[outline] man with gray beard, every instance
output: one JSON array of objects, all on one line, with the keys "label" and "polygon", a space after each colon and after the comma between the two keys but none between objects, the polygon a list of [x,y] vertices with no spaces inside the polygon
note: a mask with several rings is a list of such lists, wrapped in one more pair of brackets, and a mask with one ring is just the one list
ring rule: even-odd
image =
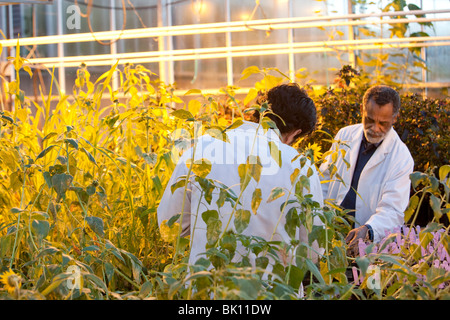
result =
[{"label": "man with gray beard", "polygon": [[337,134],[331,150],[340,152],[333,166],[332,160],[333,156],[329,155],[326,162],[321,165],[320,170],[323,174],[322,179],[322,187],[324,199],[333,201],[344,209],[350,210],[349,214],[355,217],[355,225],[346,238],[348,246],[348,254],[354,256],[358,254],[358,245],[359,239],[366,239],[378,242],[389,232],[404,222],[404,211],[409,203],[410,183],[409,175],[413,172],[414,161],[407,147],[401,140],[392,127],[398,118],[400,106],[400,96],[393,88],[383,85],[378,85],[370,88],[366,91],[361,108],[362,123],[342,128]]}]

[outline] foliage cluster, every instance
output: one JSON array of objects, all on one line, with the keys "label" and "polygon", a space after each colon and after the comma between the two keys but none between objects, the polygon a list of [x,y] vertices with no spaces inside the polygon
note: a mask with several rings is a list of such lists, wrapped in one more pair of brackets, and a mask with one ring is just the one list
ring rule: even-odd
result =
[{"label": "foliage cluster", "polygon": [[[188,265],[189,239],[180,237],[179,225],[174,218],[158,227],[156,216],[156,208],[173,170],[180,151],[195,142],[197,123],[201,123],[203,129],[219,139],[225,139],[227,129],[237,126],[244,117],[243,106],[248,105],[261,113],[263,126],[267,129],[272,125],[265,117],[264,106],[250,105],[259,90],[268,88],[288,79],[268,74],[275,69],[247,68],[243,73],[243,78],[262,74],[262,78],[242,101],[238,100],[233,87],[223,88],[221,99],[192,89],[184,94],[198,96],[187,103],[175,95],[172,87],[160,82],[155,74],[141,66],[126,65],[122,71],[116,65],[93,83],[85,65],[79,68],[72,96],[59,93],[55,108],[51,108],[52,94],[37,103],[25,96],[20,88],[20,69],[30,70],[25,60],[18,56],[13,59],[17,74],[16,80],[5,84],[4,90],[15,100],[14,113],[2,111],[0,139],[0,271],[6,280],[0,288],[0,298],[7,299],[295,299],[330,299],[449,298],[449,272],[431,263],[442,250],[427,252],[418,268],[414,267],[418,252],[429,243],[432,233],[443,228],[438,218],[449,213],[449,166],[441,166],[438,178],[432,173],[416,172],[411,178],[418,193],[412,197],[406,214],[409,218],[414,217],[425,193],[432,195],[435,217],[433,224],[419,232],[420,243],[405,244],[402,255],[395,253],[355,258],[347,257],[344,237],[350,226],[343,212],[334,207],[319,207],[300,191],[308,185],[308,177],[294,174],[291,178],[297,205],[286,213],[288,233],[293,235],[298,227],[305,224],[310,234],[307,243],[281,243],[241,235],[252,215],[239,210],[236,228],[221,234],[214,212],[203,212],[201,216],[208,225],[208,259],[200,259],[193,265]],[[222,201],[235,201],[239,200],[218,182],[207,180],[208,167],[191,165],[191,174],[201,185],[206,202],[212,190],[219,190]],[[378,288],[372,288],[365,282],[356,284],[348,279],[347,272],[354,267],[365,276],[370,263],[383,269],[383,280]],[[238,243],[258,257],[253,269],[245,258],[232,263]],[[258,179],[257,168],[245,164],[240,170],[244,188],[249,179]],[[317,241],[324,250],[316,264],[306,255],[313,241]],[[255,208],[267,201],[284,195],[286,191],[274,188],[270,199],[260,199],[255,191]],[[115,72],[119,75],[120,89],[112,91],[111,80]],[[325,228],[316,228],[310,223],[315,214],[324,222]],[[443,230],[439,241],[448,250],[448,228]],[[310,147],[302,157],[309,156],[314,161],[321,158]],[[101,104],[105,91],[110,93],[109,105],[102,109]],[[273,260],[273,269],[268,274],[264,272],[269,260]],[[170,188],[187,188],[183,180]],[[322,99],[335,99],[330,90]],[[34,114],[30,112],[32,105],[38,111]],[[15,285],[9,286],[10,275]],[[75,280],[73,269],[79,270]],[[359,100],[349,97],[348,103]],[[428,291],[419,289],[423,283]]]},{"label": "foliage cluster", "polygon": [[[449,164],[450,154],[450,139],[447,132],[450,127],[450,116],[449,99],[440,99],[424,98],[417,94],[407,92],[400,94],[401,102],[400,114],[394,128],[402,140],[408,147],[415,162],[415,170],[424,171],[430,168]],[[364,93],[370,86],[374,84],[368,74],[356,70],[349,66],[344,66],[337,75],[335,87],[314,91],[315,101],[319,116],[317,131],[302,142],[301,146],[305,147],[309,143],[316,143],[324,150],[328,150],[331,145],[330,136],[334,137],[341,127],[361,122],[361,106]],[[400,88],[395,88],[400,92]]]}]

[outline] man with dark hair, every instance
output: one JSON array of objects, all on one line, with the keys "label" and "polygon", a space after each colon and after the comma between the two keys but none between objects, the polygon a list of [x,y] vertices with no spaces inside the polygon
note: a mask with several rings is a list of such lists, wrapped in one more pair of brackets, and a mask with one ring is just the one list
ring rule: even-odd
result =
[{"label": "man with dark hair", "polygon": [[[332,155],[321,165],[320,170],[323,175],[323,182],[322,186],[324,198],[334,201],[344,209],[348,209],[350,214],[354,216],[356,225],[349,233],[346,238],[349,255],[356,255],[358,251],[358,245],[359,239],[367,239],[377,242],[396,227],[402,225],[404,221],[404,212],[409,202],[410,182],[409,176],[412,172],[414,164],[411,154],[392,127],[398,117],[400,105],[400,98],[398,94],[393,88],[383,85],[378,85],[370,88],[365,92],[361,109],[362,123],[345,127],[338,132],[330,150],[336,151],[341,148],[336,163],[332,164]],[[339,142],[343,142],[343,146],[339,147]]]},{"label": "man with dark hair", "polygon": [[[305,91],[295,84],[282,84],[269,90],[263,100],[270,111],[276,114],[270,116],[279,126],[278,130],[262,128],[261,124],[245,121],[239,127],[226,131],[227,137],[226,142],[206,134],[198,138],[194,147],[185,151],[176,166],[157,209],[158,223],[162,229],[172,217],[180,215],[182,236],[190,235],[190,254],[189,263],[193,264],[200,258],[205,256],[205,252],[213,240],[217,241],[218,237],[211,238],[213,221],[215,230],[219,229],[221,235],[233,231],[244,235],[260,237],[266,240],[281,241],[289,244],[292,240],[285,228],[287,212],[296,204],[292,200],[296,199],[292,188],[302,175],[309,178],[309,187],[303,190],[304,195],[311,194],[313,201],[318,203],[321,209],[323,202],[319,176],[313,165],[308,162],[301,162],[297,150],[290,146],[300,136],[306,135],[313,130],[316,122],[316,112],[314,104]],[[211,165],[208,174],[200,178],[192,171],[186,188],[171,188],[175,184],[189,175],[189,163],[206,163]],[[233,261],[247,255],[250,262],[254,265],[256,255],[238,243]],[[206,198],[204,178],[214,182],[216,186],[226,186],[220,190],[216,187]],[[308,243],[308,236],[305,226],[296,229],[296,239]],[[268,201],[274,187],[280,187],[284,192],[283,196]],[[229,195],[235,195],[235,200],[223,201],[224,191]],[[316,217],[313,224],[322,225],[320,219]],[[236,223],[237,215],[243,224]],[[255,201],[260,201],[260,205],[255,205]],[[312,253],[311,258],[318,257]]]},{"label": "man with dark hair", "polygon": [[[276,115],[268,115],[276,124],[282,135],[288,134],[292,132],[299,132],[296,134],[292,135],[291,141],[285,142],[290,145],[299,138],[308,135],[315,129],[316,123],[316,108],[312,99],[310,98],[305,90],[301,88],[295,83],[290,83],[277,86],[268,91],[266,99],[271,104],[271,109]],[[302,108],[294,107],[302,104]]]}]

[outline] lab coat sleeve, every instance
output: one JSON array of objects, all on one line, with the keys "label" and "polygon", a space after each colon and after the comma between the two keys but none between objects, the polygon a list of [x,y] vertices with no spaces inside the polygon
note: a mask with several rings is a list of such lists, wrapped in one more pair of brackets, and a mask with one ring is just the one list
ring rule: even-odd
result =
[{"label": "lab coat sleeve", "polygon": [[376,209],[376,213],[370,217],[366,223],[372,227],[374,235],[374,242],[378,242],[384,238],[386,234],[393,231],[395,227],[401,226],[404,222],[404,212],[408,206],[410,193],[410,174],[413,172],[414,162],[412,158],[409,156],[404,158],[401,162],[392,167],[389,176],[384,185],[381,198]]},{"label": "lab coat sleeve", "polygon": [[[179,160],[166,187],[157,210],[158,227],[162,225],[161,224],[164,220],[168,220],[178,214],[183,214],[182,215],[182,228],[181,235],[182,237],[190,234],[190,219],[192,187],[190,181],[186,188],[184,184],[172,192],[171,186],[181,180],[185,181],[188,172],[185,161]],[[183,213],[182,212],[183,198],[184,200],[184,208]]]}]

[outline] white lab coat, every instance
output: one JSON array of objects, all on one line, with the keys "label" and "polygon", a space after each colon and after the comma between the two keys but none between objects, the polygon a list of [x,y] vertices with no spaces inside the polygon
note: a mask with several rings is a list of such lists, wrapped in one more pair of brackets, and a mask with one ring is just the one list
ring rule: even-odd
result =
[{"label": "white lab coat", "polygon": [[[404,212],[408,205],[410,193],[410,180],[409,175],[413,172],[414,161],[407,147],[401,140],[395,130],[391,129],[375,152],[364,167],[359,180],[355,208],[355,227],[368,224],[372,227],[374,234],[374,241],[377,242],[384,238],[387,232],[392,232],[395,227],[404,224]],[[340,204],[349,190],[360,147],[363,131],[363,124],[356,124],[341,129],[335,137],[335,141],[340,141],[349,146],[341,145],[340,149],[345,150],[345,160],[351,165],[349,170],[340,153],[336,163],[337,172],[343,180],[341,182],[335,175],[330,179],[330,173],[327,169],[332,156],[328,156],[328,161],[322,164],[319,171],[323,173],[321,177],[324,200],[334,200],[336,204]],[[332,146],[332,150],[336,150],[337,146],[336,142]]]},{"label": "white lab coat", "polygon": [[[245,163],[252,150],[254,155],[258,155],[263,166],[259,183],[252,178],[249,184],[242,194],[240,201],[242,205],[237,207],[251,212],[250,224],[241,234],[261,237],[267,240],[279,241],[290,242],[290,238],[284,228],[285,224],[285,216],[292,205],[288,205],[281,215],[280,206],[284,203],[291,188],[291,175],[297,167],[301,170],[301,174],[306,175],[310,166],[309,162],[301,169],[299,158],[295,162],[290,161],[299,154],[297,150],[281,142],[277,134],[271,129],[265,134],[261,128],[256,136],[257,123],[245,122],[240,127],[226,132],[230,142],[224,142],[206,135],[200,137],[195,151],[195,160],[203,158],[208,159],[212,164],[211,170],[206,178],[218,181],[231,188],[238,197],[240,193],[240,178],[238,172],[238,165]],[[190,235],[191,249],[189,263],[192,264],[204,254],[207,241],[206,224],[203,220],[202,213],[208,210],[218,210],[223,231],[227,225],[233,208],[230,202],[226,201],[220,209],[216,203],[219,195],[218,190],[214,190],[210,204],[205,200],[197,183],[191,179],[186,196],[182,225],[182,235]],[[176,189],[172,195],[170,186],[176,182],[178,177],[188,174],[187,160],[192,158],[192,148],[185,151],[175,168],[171,178],[166,188],[157,210],[158,221],[159,225],[164,221],[181,212],[184,191],[183,187]],[[313,175],[309,177],[310,185],[310,191],[313,196],[313,200],[323,206],[320,180],[316,169],[312,165]],[[252,196],[255,188],[260,188],[262,200],[256,215],[252,212],[251,207]],[[283,187],[286,195],[267,204],[267,200],[274,187]],[[280,151],[281,159],[281,168],[270,154],[269,141],[273,141]],[[302,227],[298,235],[300,240],[307,243],[308,235]],[[238,244],[236,258],[245,250]],[[227,227],[234,230],[234,217]],[[317,225],[322,225],[320,219],[316,218],[313,222]],[[293,194],[289,199],[294,199]],[[305,189],[304,194],[308,193]]]}]

